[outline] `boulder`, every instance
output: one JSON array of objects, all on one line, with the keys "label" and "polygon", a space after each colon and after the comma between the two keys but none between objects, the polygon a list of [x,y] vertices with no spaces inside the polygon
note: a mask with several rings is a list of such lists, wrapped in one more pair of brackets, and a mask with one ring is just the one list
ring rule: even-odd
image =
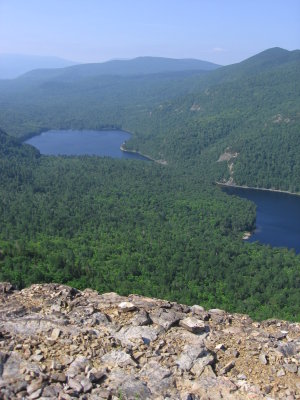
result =
[{"label": "boulder", "polygon": [[124,301],[126,302],[121,302],[118,306],[119,311],[122,312],[127,312],[136,310],[136,307],[133,303],[129,302]]},{"label": "boulder", "polygon": [[188,317],[180,321],[179,325],[189,331],[196,334],[198,333],[205,332],[205,331],[207,327],[204,323],[204,322],[194,317]]}]

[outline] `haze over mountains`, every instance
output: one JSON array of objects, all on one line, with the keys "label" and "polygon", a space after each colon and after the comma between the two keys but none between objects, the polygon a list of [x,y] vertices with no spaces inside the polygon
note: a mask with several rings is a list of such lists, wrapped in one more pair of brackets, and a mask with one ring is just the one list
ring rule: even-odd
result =
[{"label": "haze over mountains", "polygon": [[85,78],[93,76],[109,75],[126,76],[143,75],[159,73],[186,71],[210,71],[218,68],[219,65],[205,61],[193,59],[175,59],[159,57],[140,57],[130,60],[114,60],[101,63],[94,63],[77,65],[55,71],[49,70],[31,71],[21,78],[47,77],[64,78],[68,79]]},{"label": "haze over mountains", "polygon": [[19,54],[0,54],[0,79],[13,79],[25,73],[34,69],[41,68],[61,68],[76,64],[75,62],[63,59],[58,57],[48,56],[25,55]]}]

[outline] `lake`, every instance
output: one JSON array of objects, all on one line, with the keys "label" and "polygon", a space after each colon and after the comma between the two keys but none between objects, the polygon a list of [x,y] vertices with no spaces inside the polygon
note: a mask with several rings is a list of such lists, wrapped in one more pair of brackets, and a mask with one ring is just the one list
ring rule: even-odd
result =
[{"label": "lake", "polygon": [[295,249],[296,253],[300,253],[300,196],[292,195],[284,193],[265,191],[252,189],[248,189],[228,187],[221,188],[227,193],[231,195],[235,195],[252,201],[257,205],[256,215],[256,230],[248,240],[250,242],[258,241],[265,244],[268,244],[274,247],[286,247],[291,249]]},{"label": "lake", "polygon": [[104,156],[114,158],[130,159],[149,160],[149,159],[136,153],[131,153],[120,150],[120,146],[132,136],[128,133],[123,131],[115,130],[94,131],[88,130],[49,130],[31,138],[24,142],[37,148],[41,154],[48,155],[77,155],[92,155],[104,157]]}]

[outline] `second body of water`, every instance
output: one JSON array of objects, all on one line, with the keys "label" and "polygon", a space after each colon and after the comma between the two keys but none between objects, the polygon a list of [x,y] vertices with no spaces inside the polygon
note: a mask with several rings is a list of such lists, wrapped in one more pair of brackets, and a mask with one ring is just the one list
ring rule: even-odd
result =
[{"label": "second body of water", "polygon": [[257,205],[256,216],[256,229],[248,241],[252,242],[256,241],[276,247],[286,247],[290,249],[295,249],[296,253],[300,253],[300,196],[292,195],[284,193],[242,188],[227,187],[223,187],[223,190],[230,195],[235,195],[252,201]]}]

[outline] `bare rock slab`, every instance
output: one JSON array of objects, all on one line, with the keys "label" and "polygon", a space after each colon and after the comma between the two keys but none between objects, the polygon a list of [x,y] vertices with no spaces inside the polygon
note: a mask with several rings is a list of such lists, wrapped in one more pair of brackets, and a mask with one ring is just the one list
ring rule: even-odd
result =
[{"label": "bare rock slab", "polygon": [[204,322],[194,317],[188,317],[180,321],[179,325],[189,331],[196,334],[198,333],[205,332],[206,328],[206,326]]},{"label": "bare rock slab", "polygon": [[168,310],[164,308],[160,308],[150,313],[150,317],[152,321],[156,324],[161,326],[166,330],[168,330],[177,323],[184,317],[184,314],[172,310]]},{"label": "bare rock slab", "polygon": [[135,365],[135,363],[129,354],[128,355],[125,351],[119,350],[114,350],[104,355],[101,359],[104,364],[108,366],[115,366],[124,367],[130,365],[136,366]]}]

